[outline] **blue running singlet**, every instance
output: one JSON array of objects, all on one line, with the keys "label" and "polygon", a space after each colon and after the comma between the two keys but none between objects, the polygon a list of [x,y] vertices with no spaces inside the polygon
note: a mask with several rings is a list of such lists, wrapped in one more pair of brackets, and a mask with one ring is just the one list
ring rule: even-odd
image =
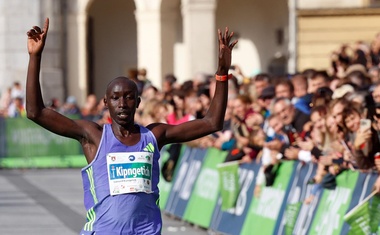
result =
[{"label": "blue running singlet", "polygon": [[[143,126],[139,126],[141,135],[140,141],[135,145],[131,146],[127,146],[121,143],[114,135],[110,123],[103,126],[103,132],[99,148],[93,161],[81,170],[84,193],[84,204],[87,211],[87,222],[84,226],[80,234],[85,235],[93,234],[100,235],[121,235],[142,234],[147,235],[160,234],[162,225],[161,213],[158,205],[159,197],[158,183],[159,179],[159,167],[158,162],[160,155],[156,139],[152,132]],[[127,193],[111,196],[107,160],[108,153],[124,153],[127,155],[132,152],[147,152],[153,156],[150,172],[146,173],[151,175],[151,181],[148,182],[151,186],[152,193],[139,192],[135,193]]]}]

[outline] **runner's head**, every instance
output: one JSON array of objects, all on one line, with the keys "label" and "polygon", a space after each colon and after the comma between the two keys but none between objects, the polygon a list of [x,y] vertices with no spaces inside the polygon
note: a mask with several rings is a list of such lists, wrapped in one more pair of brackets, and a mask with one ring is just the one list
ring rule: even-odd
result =
[{"label": "runner's head", "polygon": [[120,125],[128,125],[134,123],[134,116],[137,109],[141,101],[140,97],[138,95],[138,91],[136,83],[132,80],[126,77],[117,77],[110,82],[107,87],[105,96],[104,101],[105,105],[109,110],[112,121]]}]

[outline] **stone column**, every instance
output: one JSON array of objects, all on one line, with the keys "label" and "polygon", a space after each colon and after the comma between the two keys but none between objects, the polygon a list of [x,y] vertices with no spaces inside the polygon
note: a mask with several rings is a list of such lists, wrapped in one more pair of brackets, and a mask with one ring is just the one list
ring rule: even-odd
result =
[{"label": "stone column", "polygon": [[[162,70],[161,72],[162,78],[169,73],[173,74],[175,65],[175,54],[176,36],[177,38],[179,20],[180,16],[179,8],[178,6],[178,11],[176,10],[165,8],[167,9],[161,9],[162,14],[161,17],[161,28],[162,52],[161,56]],[[173,0],[168,0],[171,1]]]},{"label": "stone column", "polygon": [[289,18],[288,33],[288,73],[295,73],[297,70],[297,18],[296,14],[297,8],[297,0],[288,0],[288,5],[289,13],[288,20]]},{"label": "stone column", "polygon": [[64,76],[64,60],[63,53],[65,53],[64,48],[64,31],[63,22],[64,18],[62,14],[65,9],[61,8],[63,7],[62,1],[56,1],[42,0],[41,3],[42,12],[41,19],[41,26],[42,28],[46,17],[49,17],[49,30],[41,66],[40,82],[45,103],[48,103],[52,98],[56,98],[62,101],[64,100],[65,87]]},{"label": "stone column", "polygon": [[136,10],[135,14],[136,18],[137,27],[138,67],[147,69],[147,76],[157,88],[162,88],[162,78],[168,73],[173,73],[174,69],[174,45],[176,41],[177,26],[178,22],[178,15],[176,9],[178,6],[179,1],[169,0],[147,0],[135,0]]},{"label": "stone column", "polygon": [[185,53],[187,64],[184,68],[183,74],[187,79],[192,77],[199,72],[214,73],[216,70],[216,46],[217,40],[215,22],[216,0],[182,0],[182,8],[181,10],[183,19],[184,41]]},{"label": "stone column", "polygon": [[67,70],[68,81],[67,87],[70,92],[71,93],[67,95],[74,95],[77,99],[80,104],[84,104],[87,94],[87,78],[88,74],[87,69],[87,54],[86,47],[87,43],[86,38],[86,31],[87,17],[85,11],[80,12],[76,13],[70,12],[67,18]]},{"label": "stone column", "polygon": [[135,0],[136,10],[135,14],[137,26],[137,39],[138,67],[147,69],[147,75],[154,85],[160,88],[161,87],[162,65],[162,48],[161,25],[160,21],[161,17],[160,10],[161,0],[148,1],[140,0]]}]

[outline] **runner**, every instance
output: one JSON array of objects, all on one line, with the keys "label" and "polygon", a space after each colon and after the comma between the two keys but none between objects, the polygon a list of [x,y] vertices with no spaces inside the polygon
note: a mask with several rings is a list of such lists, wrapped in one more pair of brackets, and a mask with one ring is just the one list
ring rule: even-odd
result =
[{"label": "runner", "polygon": [[44,128],[59,135],[78,140],[82,146],[86,158],[89,165],[82,169],[82,174],[84,193],[84,202],[87,213],[87,221],[80,234],[112,235],[121,234],[160,234],[162,226],[161,212],[158,205],[159,199],[159,190],[157,186],[159,179],[159,167],[158,163],[160,150],[165,144],[184,142],[192,140],[212,133],[222,129],[227,100],[228,88],[228,71],[231,64],[231,53],[238,40],[230,43],[233,34],[226,28],[224,34],[218,29],[219,47],[218,68],[215,76],[217,83],[215,94],[208,111],[204,118],[191,121],[178,125],[170,125],[162,123],[154,123],[145,127],[135,124],[134,115],[140,103],[136,84],[127,77],[118,77],[112,80],[106,88],[104,102],[109,111],[113,124],[107,124],[102,127],[96,123],[86,120],[72,120],[44,106],[39,79],[42,54],[46,40],[49,26],[49,19],[46,19],[43,29],[35,26],[27,32],[28,40],[29,63],[26,88],[26,103],[27,117]]}]

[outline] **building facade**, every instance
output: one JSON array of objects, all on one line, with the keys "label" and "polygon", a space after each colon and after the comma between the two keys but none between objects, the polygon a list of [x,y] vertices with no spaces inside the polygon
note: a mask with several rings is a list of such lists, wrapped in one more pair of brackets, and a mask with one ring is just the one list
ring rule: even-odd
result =
[{"label": "building facade", "polygon": [[[380,14],[377,10],[378,0],[326,0],[312,1],[290,0],[286,1],[266,0],[235,0],[90,0],[3,0],[0,5],[0,10],[4,13],[0,17],[4,30],[0,35],[0,58],[2,62],[0,66],[0,91],[2,92],[15,81],[25,84],[28,57],[26,47],[26,32],[32,25],[42,25],[45,18],[50,17],[50,28],[41,71],[41,81],[45,101],[55,97],[62,101],[69,95],[74,95],[82,104],[88,94],[93,93],[100,99],[109,81],[118,76],[127,76],[131,69],[145,68],[149,79],[160,89],[164,75],[172,73],[182,82],[191,79],[199,72],[214,73],[216,68],[216,59],[218,42],[216,31],[227,26],[236,33],[239,43],[234,51],[232,63],[240,66],[245,76],[252,76],[260,72],[267,72],[271,62],[279,56],[286,57],[286,68],[289,73],[312,66],[322,68],[328,65],[328,52],[334,49],[340,43],[357,39],[368,40],[377,33],[376,21]],[[366,20],[364,31],[360,24],[361,20]],[[352,27],[356,23],[354,34]]]}]

